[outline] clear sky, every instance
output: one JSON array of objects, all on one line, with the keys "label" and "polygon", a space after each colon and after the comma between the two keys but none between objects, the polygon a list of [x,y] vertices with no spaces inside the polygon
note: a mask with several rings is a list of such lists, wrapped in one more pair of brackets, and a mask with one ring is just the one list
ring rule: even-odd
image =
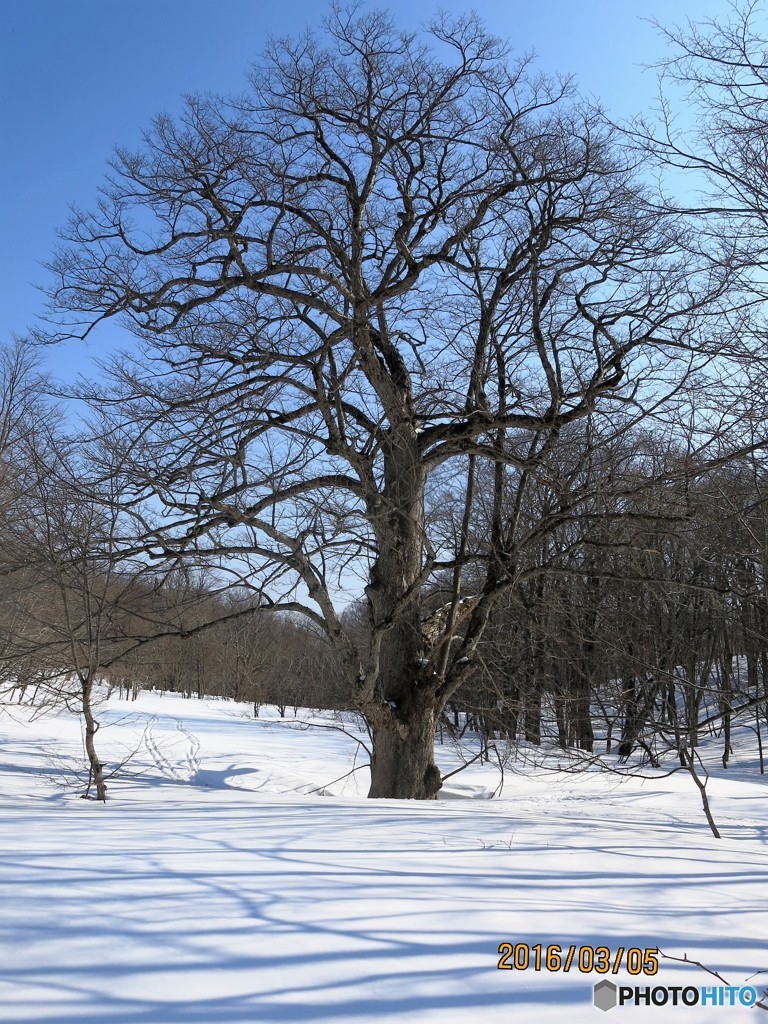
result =
[{"label": "clear sky", "polygon": [[[135,144],[154,113],[176,111],[181,94],[198,91],[239,92],[244,72],[269,35],[287,35],[320,20],[325,6],[304,0],[176,0],[3,0],[0,28],[0,339],[23,333],[42,310],[43,298],[36,288],[47,280],[40,264],[56,244],[56,229],[66,222],[69,204],[91,205],[112,147]],[[474,7],[494,33],[509,39],[519,51],[535,50],[543,70],[574,73],[584,91],[599,97],[615,115],[626,116],[649,107],[655,92],[655,74],[642,68],[665,53],[664,41],[646,18],[668,25],[728,12],[727,0],[477,0],[397,0],[385,5],[405,28],[418,27],[438,6],[453,13]],[[85,363],[82,348],[50,353],[50,368],[66,376]]]}]

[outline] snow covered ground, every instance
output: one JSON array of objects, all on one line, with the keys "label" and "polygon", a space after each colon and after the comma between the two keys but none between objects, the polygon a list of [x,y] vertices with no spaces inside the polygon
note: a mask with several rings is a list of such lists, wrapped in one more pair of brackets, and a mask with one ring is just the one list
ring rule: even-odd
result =
[{"label": "snow covered ground", "polygon": [[[713,810],[724,839],[712,838],[691,780],[683,775],[642,781],[595,774],[577,776],[509,766],[501,797],[488,799],[499,783],[498,770],[477,763],[448,781],[442,799],[430,804],[364,800],[366,770],[344,777],[362,759],[355,740],[330,728],[315,730],[265,711],[254,721],[245,706],[142,692],[135,703],[111,699],[101,712],[100,753],[111,764],[134,755],[110,785],[107,805],[83,800],[61,785],[82,748],[77,721],[65,713],[35,719],[18,707],[0,711],[0,1021],[54,1024],[270,1024],[280,1022],[451,1024],[598,1021],[743,1021],[763,1018],[760,1008],[670,1005],[617,1006],[606,1014],[593,1005],[593,984],[605,979],[619,986],[708,988],[722,984],[693,966],[663,959],[656,977],[627,974],[626,950],[659,947],[666,955],[696,959],[719,971],[729,984],[766,988],[768,974],[744,980],[768,966],[768,785],[744,759],[710,780]],[[496,969],[502,943],[577,947],[570,970]],[[608,947],[614,961],[624,949],[617,973],[578,972],[584,947]],[[437,756],[444,773],[459,763],[448,745]]]}]

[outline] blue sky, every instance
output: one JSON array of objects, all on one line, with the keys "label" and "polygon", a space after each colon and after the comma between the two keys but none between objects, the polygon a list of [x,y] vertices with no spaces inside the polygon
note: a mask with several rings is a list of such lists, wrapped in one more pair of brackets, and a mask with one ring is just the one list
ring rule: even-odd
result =
[{"label": "blue sky", "polygon": [[[244,71],[270,35],[284,35],[320,21],[324,6],[304,0],[281,0],[273,5],[257,0],[5,0],[0,25],[0,270],[0,339],[23,333],[42,311],[44,299],[36,287],[47,279],[40,265],[56,244],[56,229],[66,222],[69,203],[91,206],[114,145],[135,145],[155,112],[176,110],[182,93],[199,91],[236,92],[242,87]],[[583,90],[598,97],[618,117],[646,109],[654,98],[654,72],[641,70],[666,52],[658,32],[644,18],[668,25],[728,12],[727,0],[540,0],[536,4],[519,0],[443,0],[435,4],[398,0],[386,6],[404,27],[417,27],[438,7],[454,12],[474,7],[492,31],[510,40],[517,51],[535,50],[545,71],[574,72]],[[99,350],[94,342],[86,353],[82,346],[51,352],[48,363],[54,372],[69,376]]]}]

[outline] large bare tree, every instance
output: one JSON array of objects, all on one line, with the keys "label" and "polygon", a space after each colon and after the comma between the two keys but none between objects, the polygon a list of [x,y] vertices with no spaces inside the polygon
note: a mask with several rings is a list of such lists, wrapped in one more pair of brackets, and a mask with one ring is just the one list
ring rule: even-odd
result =
[{"label": "large bare tree", "polygon": [[[464,679],[495,603],[519,580],[520,544],[536,542],[574,513],[567,474],[556,473],[558,444],[576,422],[620,407],[622,424],[642,416],[680,383],[708,329],[708,303],[724,284],[698,262],[678,220],[653,204],[600,112],[575,96],[568,80],[545,78],[487,34],[474,17],[435,21],[428,36],[401,35],[383,14],[332,11],[322,32],[273,43],[251,72],[248,91],[236,100],[192,96],[179,119],[156,118],[140,152],[117,151],[97,208],[76,214],[53,263],[52,306],[61,314],[61,336],[85,336],[114,318],[138,338],[142,348],[112,365],[112,390],[93,389],[105,458],[130,482],[121,495],[137,526],[125,544],[158,559],[211,562],[257,592],[262,607],[300,610],[325,631],[354,686],[373,738],[371,797],[431,798],[442,784],[434,759],[435,718]],[[541,474],[550,474],[551,501],[537,523],[520,526],[526,491]],[[350,596],[365,591],[369,621],[364,644],[352,642],[340,613]],[[442,607],[424,603],[438,581],[445,591]],[[485,535],[473,535],[478,501],[484,504]],[[458,496],[449,516],[440,495]]]}]

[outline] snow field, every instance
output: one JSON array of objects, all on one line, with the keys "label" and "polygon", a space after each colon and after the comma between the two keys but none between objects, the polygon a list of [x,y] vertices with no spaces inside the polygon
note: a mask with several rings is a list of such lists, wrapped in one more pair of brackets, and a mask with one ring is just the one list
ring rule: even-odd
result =
[{"label": "snow field", "polygon": [[[433,803],[365,801],[366,770],[341,778],[366,759],[352,738],[332,729],[306,729],[311,712],[281,722],[274,712],[249,720],[247,706],[142,692],[135,703],[111,699],[100,711],[99,753],[112,765],[134,754],[111,784],[106,806],[83,800],[60,785],[82,751],[78,720],[64,713],[31,720],[25,708],[0,715],[0,1021],[45,1024],[257,1024],[318,1022],[438,1024],[599,1021],[607,1017],[591,1003],[597,973],[497,970],[500,942],[648,948],[705,962],[734,986],[768,965],[768,861],[765,778],[735,766],[710,780],[713,811],[724,839],[712,838],[689,777],[618,781],[614,776],[545,773],[530,767],[508,770],[501,798],[487,799],[499,783],[497,770],[477,763],[448,781],[443,799]],[[616,1007],[608,1021],[759,1021],[759,1008]],[[719,984],[694,966],[663,961],[655,978],[610,976],[619,985],[681,986]],[[437,752],[444,773],[459,763],[448,745]],[[748,982],[763,989],[768,974]]]}]

